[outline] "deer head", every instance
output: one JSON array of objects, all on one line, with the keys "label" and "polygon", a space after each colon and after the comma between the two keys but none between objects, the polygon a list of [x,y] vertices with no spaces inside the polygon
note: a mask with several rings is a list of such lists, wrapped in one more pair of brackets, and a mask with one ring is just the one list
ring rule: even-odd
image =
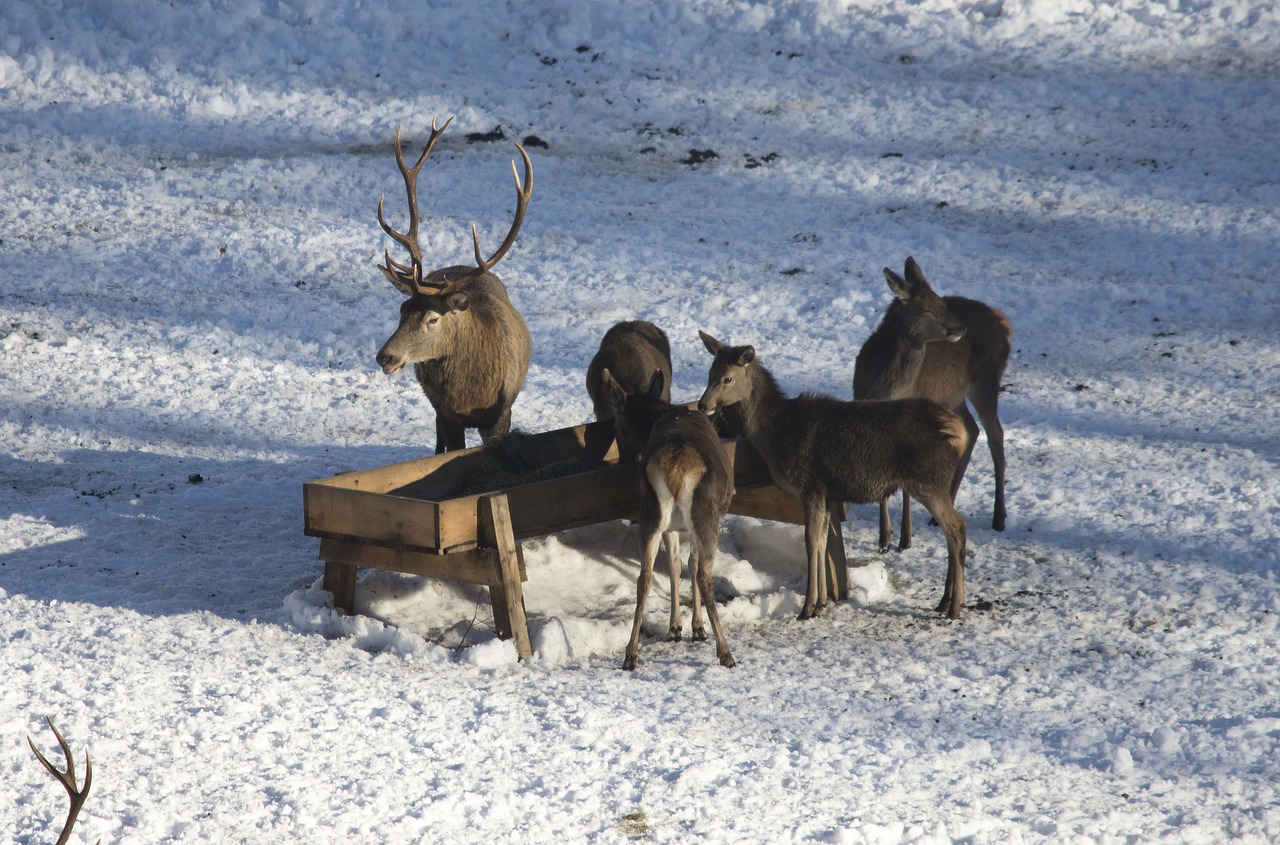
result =
[{"label": "deer head", "polygon": [[888,285],[895,296],[905,307],[902,313],[902,336],[916,350],[923,349],[927,343],[939,341],[952,342],[960,340],[966,332],[966,325],[950,311],[942,297],[932,289],[914,258],[908,257],[905,264],[905,277],[899,275],[886,266],[883,271]]},{"label": "deer head", "polygon": [[377,354],[377,361],[385,373],[392,374],[409,364],[435,359],[454,347],[462,316],[469,311],[472,295],[469,288],[503,258],[513,244],[521,226],[533,188],[532,163],[523,147],[516,145],[525,165],[523,183],[512,162],[517,202],[514,221],[500,247],[486,259],[481,251],[476,226],[472,226],[475,266],[457,265],[424,272],[422,251],[418,238],[419,220],[417,184],[418,175],[440,136],[453,120],[438,127],[433,117],[431,134],[422,153],[413,166],[408,165],[402,152],[401,129],[397,129],[395,144],[396,161],[406,186],[409,212],[408,231],[398,232],[387,223],[383,211],[383,196],[378,203],[378,222],[385,232],[409,252],[409,262],[405,264],[391,259],[389,249],[384,251],[384,263],[378,268],[408,299],[402,304],[399,326]]},{"label": "deer head", "polygon": [[721,408],[734,405],[751,396],[752,384],[748,368],[755,362],[755,350],[753,346],[730,347],[700,329],[699,335],[708,351],[715,359],[708,373],[707,387],[698,403],[699,410],[709,415]]}]

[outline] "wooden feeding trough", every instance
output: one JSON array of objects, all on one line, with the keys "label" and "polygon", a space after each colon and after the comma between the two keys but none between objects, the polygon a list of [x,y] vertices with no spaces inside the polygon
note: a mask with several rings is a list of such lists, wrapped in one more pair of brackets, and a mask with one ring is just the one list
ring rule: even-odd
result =
[{"label": "wooden feeding trough", "polygon": [[[325,561],[324,588],[333,594],[335,607],[349,613],[353,607],[357,568],[367,567],[489,586],[498,636],[513,639],[521,658],[532,655],[524,608],[522,582],[527,580],[520,541],[573,528],[638,516],[637,463],[619,463],[612,423],[607,420],[538,434],[517,434],[487,445],[304,483],[305,534],[321,539],[319,558]],[[734,471],[736,492],[729,513],[804,525],[800,501],[774,486],[762,457],[743,439],[723,442]],[[832,501],[827,573],[829,594],[840,600],[847,595],[847,572],[841,528],[843,505]],[[517,442],[519,467],[513,471],[499,460],[505,447]]]}]

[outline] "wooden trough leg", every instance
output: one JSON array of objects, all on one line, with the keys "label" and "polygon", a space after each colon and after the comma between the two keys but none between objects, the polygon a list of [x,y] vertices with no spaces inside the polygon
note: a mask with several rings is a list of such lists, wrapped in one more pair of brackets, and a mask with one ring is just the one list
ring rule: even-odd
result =
[{"label": "wooden trough leg", "polygon": [[827,542],[827,563],[828,593],[832,601],[845,601],[848,597],[848,568],[842,533],[842,521],[844,517],[843,503],[837,500],[827,500],[829,528]]},{"label": "wooden trough leg", "polygon": [[333,607],[349,615],[353,612],[357,569],[355,565],[337,561],[325,561],[323,589],[333,594]]},{"label": "wooden trough leg", "polygon": [[493,579],[489,587],[494,611],[495,624],[500,638],[513,639],[519,658],[524,659],[532,655],[531,645],[523,599],[519,548],[514,538],[507,496],[503,494],[479,497],[478,510],[481,541],[496,552],[497,559]]}]

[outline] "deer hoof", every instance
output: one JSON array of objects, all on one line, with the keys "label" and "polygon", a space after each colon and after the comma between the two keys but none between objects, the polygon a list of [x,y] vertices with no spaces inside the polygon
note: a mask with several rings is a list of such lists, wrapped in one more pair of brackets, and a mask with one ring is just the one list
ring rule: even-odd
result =
[{"label": "deer hoof", "polygon": [[703,627],[694,627],[692,630],[692,639],[696,641],[704,641],[708,639],[707,630]]},{"label": "deer hoof", "polygon": [[736,666],[736,662],[729,652],[719,656],[719,661],[721,665],[727,668],[732,668]]},{"label": "deer hoof", "polygon": [[667,639],[668,642],[678,642],[682,640],[682,630],[678,627],[670,627],[668,632]]},{"label": "deer hoof", "polygon": [[824,604],[819,603],[811,607],[807,606],[803,608],[799,616],[799,620],[804,621],[821,616],[825,607]]},{"label": "deer hoof", "polygon": [[629,655],[625,657],[622,667],[624,671],[632,671],[636,669],[637,663],[637,656]]},{"label": "deer hoof", "polygon": [[961,607],[954,602],[950,597],[945,597],[936,608],[936,612],[945,614],[950,619],[959,619],[961,615]]}]

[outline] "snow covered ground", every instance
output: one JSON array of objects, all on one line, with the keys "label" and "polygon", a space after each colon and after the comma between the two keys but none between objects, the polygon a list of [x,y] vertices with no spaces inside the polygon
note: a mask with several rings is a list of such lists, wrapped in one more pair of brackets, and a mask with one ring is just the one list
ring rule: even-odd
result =
[{"label": "snow covered ground", "polygon": [[[539,4],[485,0],[200,0],[7,0],[0,14],[0,445],[0,835],[22,844],[53,840],[67,799],[32,757],[24,737],[57,756],[46,715],[94,762],[94,784],[74,838],[107,842],[1267,842],[1280,841],[1280,264],[1280,13],[1274,0],[551,0]],[[468,260],[470,223],[492,244],[510,223],[512,141],[527,139],[538,182],[519,242],[498,268],[534,335],[533,366],[514,412],[517,427],[540,432],[590,418],[583,374],[601,334],[617,319],[650,318],[673,338],[675,399],[698,397],[709,361],[695,331],[755,346],[786,388],[849,396],[854,355],[890,298],[880,270],[915,255],[938,290],[982,299],[1007,311],[1017,332],[1002,405],[1009,457],[1009,529],[991,531],[991,461],[981,441],[957,504],[969,521],[969,604],[958,623],[934,615],[946,563],[942,538],[919,514],[915,549],[877,554],[873,507],[854,507],[845,533],[855,597],[814,622],[795,621],[803,583],[799,529],[735,517],[723,530],[716,577],[736,669],[720,668],[709,643],[664,643],[666,579],[658,576],[637,672],[619,670],[634,603],[636,531],[616,522],[528,543],[526,593],[536,657],[518,663],[476,592],[404,576],[362,572],[356,617],[327,608],[315,541],[302,535],[302,482],[424,455],[434,441],[432,412],[409,375],[383,377],[372,355],[394,325],[400,298],[374,267],[386,242],[374,219],[378,196],[402,225],[404,192],[389,147],[397,123],[418,143],[435,115],[456,117],[423,176],[424,235],[433,264]]]}]

